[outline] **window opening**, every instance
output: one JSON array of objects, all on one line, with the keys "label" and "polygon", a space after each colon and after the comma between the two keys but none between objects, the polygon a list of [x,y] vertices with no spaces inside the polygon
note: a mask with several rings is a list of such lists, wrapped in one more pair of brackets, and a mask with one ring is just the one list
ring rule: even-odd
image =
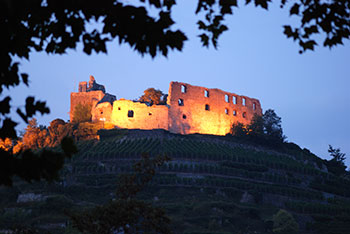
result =
[{"label": "window opening", "polygon": [[225,95],[225,101],[228,102],[229,102],[229,97],[226,93]]},{"label": "window opening", "polygon": [[103,111],[101,111],[100,113],[102,116],[103,112]]},{"label": "window opening", "polygon": [[253,103],[253,110],[256,110],[256,105],[257,104]]},{"label": "window opening", "polygon": [[237,104],[237,97],[235,96],[233,96],[232,99],[233,104]]},{"label": "window opening", "polygon": [[209,111],[210,109],[210,107],[207,103],[205,106],[205,110]]},{"label": "window opening", "polygon": [[246,118],[246,112],[243,112],[242,115],[243,118]]},{"label": "window opening", "polygon": [[184,102],[183,99],[178,99],[178,105],[180,106],[184,106]]},{"label": "window opening", "polygon": [[133,110],[129,110],[128,112],[128,116],[129,118],[133,118],[134,116],[134,111]]},{"label": "window opening", "polygon": [[227,114],[228,116],[229,111],[226,107],[225,109],[225,114]]},{"label": "window opening", "polygon": [[242,105],[245,106],[246,104],[246,99],[244,98],[242,98]]},{"label": "window opening", "polygon": [[118,110],[121,110],[120,106],[119,108],[118,106]]},{"label": "window opening", "polygon": [[237,111],[235,110],[233,110],[233,115],[236,116],[237,115]]},{"label": "window opening", "polygon": [[153,113],[149,112],[149,116],[153,115],[151,114]]},{"label": "window opening", "polygon": [[187,117],[184,113],[182,117],[184,118],[182,119],[184,119],[188,118]]},{"label": "window opening", "polygon": [[186,91],[186,86],[185,85],[181,85],[181,91],[182,93],[186,93],[187,89]]},{"label": "window opening", "polygon": [[205,97],[209,97],[209,91],[208,90],[204,90],[204,95]]}]

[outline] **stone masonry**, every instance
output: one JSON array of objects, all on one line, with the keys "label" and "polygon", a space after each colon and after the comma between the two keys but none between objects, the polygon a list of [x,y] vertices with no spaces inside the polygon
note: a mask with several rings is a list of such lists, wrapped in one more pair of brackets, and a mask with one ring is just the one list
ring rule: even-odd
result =
[{"label": "stone masonry", "polygon": [[203,134],[224,135],[228,133],[233,123],[238,122],[245,124],[249,124],[254,114],[262,115],[262,109],[259,100],[217,89],[210,89],[179,82],[171,82],[169,88],[168,96],[166,105],[150,105],[136,101],[122,99],[116,100],[116,97],[105,92],[104,86],[97,84],[91,75],[88,88],[87,82],[79,82],[79,92],[71,94],[70,120],[74,119],[74,108],[78,103],[89,104],[92,108],[92,121],[103,121],[111,123],[117,128],[138,129],[164,129],[174,133],[185,134],[189,134],[198,133]]}]

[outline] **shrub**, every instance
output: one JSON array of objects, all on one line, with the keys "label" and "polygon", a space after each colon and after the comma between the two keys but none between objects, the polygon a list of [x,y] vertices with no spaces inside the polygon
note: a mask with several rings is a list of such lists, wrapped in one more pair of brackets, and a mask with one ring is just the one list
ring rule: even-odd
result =
[{"label": "shrub", "polygon": [[273,217],[273,223],[274,221],[273,229],[273,233],[280,234],[297,234],[299,231],[299,226],[291,214],[284,210],[280,209]]}]

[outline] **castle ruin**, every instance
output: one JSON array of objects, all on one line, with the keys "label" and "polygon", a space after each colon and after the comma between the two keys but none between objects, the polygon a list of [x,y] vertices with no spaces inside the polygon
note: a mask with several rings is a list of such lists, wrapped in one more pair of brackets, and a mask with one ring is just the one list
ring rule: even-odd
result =
[{"label": "castle ruin", "polygon": [[103,121],[112,123],[116,128],[139,129],[143,129],[147,130],[156,129],[164,129],[174,133],[185,134],[189,134],[198,133],[202,134],[225,135],[229,132],[233,123],[238,122],[248,125],[255,114],[262,115],[262,110],[259,100],[217,89],[212,89],[201,87],[179,82],[172,82],[170,83],[166,105],[150,105],[136,101],[121,99],[117,100],[116,96],[106,93],[104,86],[97,84],[93,76],[90,76],[89,87],[86,82],[79,82],[79,91],[71,93],[70,121],[74,120],[74,108],[79,103],[91,106],[92,121]]}]

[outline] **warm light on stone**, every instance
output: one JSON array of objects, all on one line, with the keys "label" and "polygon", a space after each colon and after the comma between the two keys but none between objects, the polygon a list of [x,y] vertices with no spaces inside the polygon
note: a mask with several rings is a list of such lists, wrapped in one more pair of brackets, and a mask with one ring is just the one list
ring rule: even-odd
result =
[{"label": "warm light on stone", "polygon": [[164,129],[174,133],[186,134],[199,133],[203,134],[224,135],[228,133],[233,123],[238,122],[245,124],[249,124],[254,114],[262,115],[262,110],[259,100],[216,89],[210,89],[179,82],[171,82],[169,88],[167,105],[154,105],[150,106],[144,103],[137,102],[123,99],[115,100],[115,96],[105,93],[104,87],[98,84],[90,78],[89,89],[86,82],[80,82],[79,93],[71,93],[71,105],[70,118],[73,119],[73,113],[75,105],[79,103],[90,104],[92,107],[92,121],[98,121],[102,119],[118,128],[139,129]]}]

